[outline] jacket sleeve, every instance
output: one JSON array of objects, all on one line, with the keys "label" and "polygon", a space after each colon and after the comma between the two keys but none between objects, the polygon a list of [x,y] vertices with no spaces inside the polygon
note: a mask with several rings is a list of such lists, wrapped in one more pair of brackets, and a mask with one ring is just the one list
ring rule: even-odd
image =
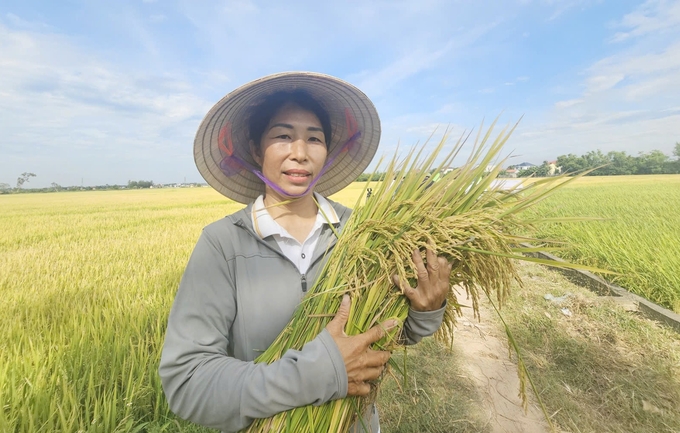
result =
[{"label": "jacket sleeve", "polygon": [[222,250],[204,230],[193,252],[181,281],[169,318],[159,371],[164,391],[171,410],[181,417],[201,425],[226,431],[237,431],[246,427],[256,418],[265,418],[289,409],[310,404],[319,405],[327,401],[346,396],[348,380],[342,356],[329,333],[325,330],[299,350],[288,350],[279,361],[268,364],[241,361],[228,355],[230,329],[237,313],[236,294],[232,272]]},{"label": "jacket sleeve", "polygon": [[440,309],[426,312],[422,312],[409,309],[408,315],[403,327],[402,336],[402,343],[410,345],[420,342],[425,337],[433,335],[441,326],[446,308],[446,303]]}]

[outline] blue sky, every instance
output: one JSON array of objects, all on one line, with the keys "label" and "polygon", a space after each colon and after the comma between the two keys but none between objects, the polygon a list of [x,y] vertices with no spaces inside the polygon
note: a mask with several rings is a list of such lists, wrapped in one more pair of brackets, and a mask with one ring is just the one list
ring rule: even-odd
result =
[{"label": "blue sky", "polygon": [[229,91],[259,76],[287,70],[310,70],[334,75],[358,85],[374,102],[381,116],[383,133],[379,154],[391,155],[399,145],[404,150],[449,126],[455,136],[500,116],[501,126],[522,119],[505,150],[517,156],[511,161],[540,163],[568,153],[582,154],[591,150],[623,150],[630,154],[657,149],[669,155],[680,136],[680,1],[584,0],[436,0],[322,1],[292,0],[284,2],[257,0],[69,0],[55,1],[3,0],[0,4],[0,182],[14,185],[21,172],[35,172],[27,187],[49,186],[53,182],[65,185],[121,184],[142,179],[163,183],[202,180],[194,166],[192,152],[194,134],[208,109]]}]

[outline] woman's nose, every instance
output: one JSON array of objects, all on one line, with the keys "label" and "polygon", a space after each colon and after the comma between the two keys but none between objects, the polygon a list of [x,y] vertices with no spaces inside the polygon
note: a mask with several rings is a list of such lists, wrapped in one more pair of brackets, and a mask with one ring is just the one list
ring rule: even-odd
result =
[{"label": "woman's nose", "polygon": [[306,160],[307,156],[307,143],[302,139],[296,139],[291,142],[291,158],[299,161]]}]

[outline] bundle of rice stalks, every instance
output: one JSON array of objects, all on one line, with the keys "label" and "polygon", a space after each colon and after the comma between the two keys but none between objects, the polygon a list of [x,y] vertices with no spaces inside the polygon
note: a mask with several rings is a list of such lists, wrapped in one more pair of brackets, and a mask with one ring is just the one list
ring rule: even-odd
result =
[{"label": "bundle of rice stalks", "polygon": [[[521,212],[547,196],[559,185],[574,179],[561,177],[564,182],[540,180],[511,189],[504,189],[494,183],[504,161],[498,161],[499,153],[512,131],[506,128],[491,142],[492,125],[484,136],[478,136],[470,156],[464,165],[444,175],[434,183],[427,175],[449,167],[466,142],[461,138],[439,164],[435,165],[447,142],[446,136],[425,160],[413,152],[403,161],[392,160],[387,167],[385,181],[372,185],[373,192],[363,205],[357,204],[319,278],[276,341],[255,361],[269,363],[278,359],[290,348],[299,349],[322,331],[339,307],[343,294],[349,293],[352,300],[346,335],[357,335],[388,319],[397,318],[402,324],[408,315],[408,300],[395,286],[391,277],[395,273],[415,286],[415,273],[411,258],[413,249],[423,250],[434,243],[437,255],[443,255],[454,265],[449,284],[464,287],[477,315],[478,301],[482,292],[499,304],[508,296],[511,281],[520,281],[513,260],[542,261],[521,254],[527,251],[518,245],[528,239],[519,235],[527,230],[528,223],[519,217]],[[270,418],[256,420],[246,432],[288,431],[303,432],[343,432],[353,425],[375,400],[374,392],[367,397],[353,397],[332,401],[317,407],[307,406],[280,413]],[[445,340],[451,339],[460,306],[452,290],[449,295],[443,326],[435,337]],[[397,328],[376,344],[376,348],[392,350],[398,347]]]}]

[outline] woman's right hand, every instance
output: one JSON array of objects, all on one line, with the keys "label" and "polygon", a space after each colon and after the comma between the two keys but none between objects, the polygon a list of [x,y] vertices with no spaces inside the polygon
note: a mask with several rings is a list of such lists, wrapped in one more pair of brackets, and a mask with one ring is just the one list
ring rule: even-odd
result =
[{"label": "woman's right hand", "polygon": [[375,326],[364,333],[349,337],[344,331],[350,313],[350,299],[349,295],[344,295],[339,309],[334,318],[326,327],[340,350],[344,360],[348,378],[348,396],[364,396],[369,394],[371,390],[369,382],[380,377],[391,355],[390,351],[377,351],[370,348],[373,343],[379,340],[390,330],[397,326],[398,320],[388,320],[379,325]]}]

